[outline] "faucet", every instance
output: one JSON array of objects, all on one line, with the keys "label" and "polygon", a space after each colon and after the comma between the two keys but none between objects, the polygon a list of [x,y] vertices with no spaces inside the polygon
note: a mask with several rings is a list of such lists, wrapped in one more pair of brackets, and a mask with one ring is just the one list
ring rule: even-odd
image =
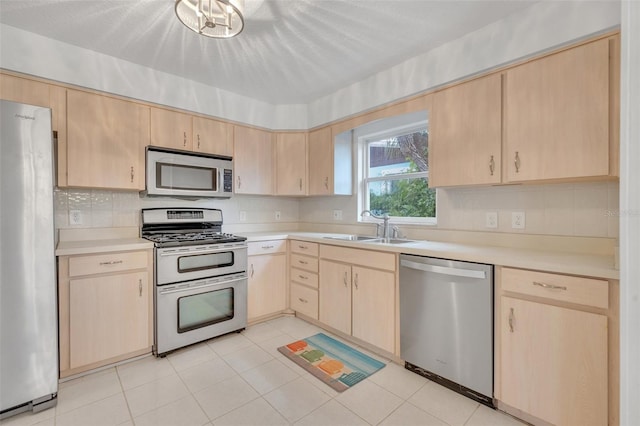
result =
[{"label": "faucet", "polygon": [[373,213],[369,210],[365,210],[361,212],[361,216],[364,217],[367,213],[372,217],[383,220],[383,230],[382,235],[381,237],[386,239],[390,238],[390,234],[389,223],[390,218],[388,214],[386,213],[385,213],[381,216],[377,215]]}]

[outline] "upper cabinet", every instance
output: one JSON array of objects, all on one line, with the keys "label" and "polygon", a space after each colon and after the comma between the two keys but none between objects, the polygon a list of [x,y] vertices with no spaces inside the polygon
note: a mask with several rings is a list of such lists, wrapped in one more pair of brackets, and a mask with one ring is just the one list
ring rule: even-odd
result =
[{"label": "upper cabinet", "polygon": [[430,111],[429,169],[429,187],[465,185],[496,184],[501,182],[502,113],[502,79],[500,74],[492,74],[435,93]]},{"label": "upper cabinet", "polygon": [[135,103],[81,91],[67,90],[67,123],[68,137],[66,154],[67,186],[139,190],[144,189],[144,159],[143,150],[149,141],[149,107]]},{"label": "upper cabinet", "polygon": [[276,138],[275,152],[276,164],[276,195],[291,195],[298,196],[307,194],[307,133],[296,132],[294,133],[277,133]]},{"label": "upper cabinet", "polygon": [[192,116],[174,111],[157,108],[151,108],[151,138],[150,145],[171,148],[186,150],[192,150]]},{"label": "upper cabinet", "polygon": [[233,126],[225,122],[209,119],[202,117],[192,116],[193,134],[193,151],[220,155],[233,156]]},{"label": "upper cabinet", "polygon": [[505,102],[505,142],[506,182],[520,182],[538,180],[603,177],[615,174],[610,165],[610,143],[616,142],[610,139],[610,127],[618,124],[610,121],[610,98],[616,95],[611,79],[615,76],[610,71],[616,64],[610,62],[615,39],[602,39],[529,62],[506,71]]},{"label": "upper cabinet", "polygon": [[272,134],[267,131],[241,126],[234,126],[234,171],[235,177],[234,188],[234,192],[238,194],[247,194],[270,195],[274,193],[273,174],[274,163]]},{"label": "upper cabinet", "polygon": [[309,182],[308,195],[350,195],[352,178],[351,131],[346,131],[334,137],[332,127],[325,127],[308,133],[308,170]]}]

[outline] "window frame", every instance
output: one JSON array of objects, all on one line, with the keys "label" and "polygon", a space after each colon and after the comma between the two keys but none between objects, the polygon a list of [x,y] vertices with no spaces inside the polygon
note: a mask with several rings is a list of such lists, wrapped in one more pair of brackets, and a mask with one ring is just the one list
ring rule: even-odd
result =
[{"label": "window frame", "polygon": [[[372,182],[400,180],[422,178],[428,178],[429,171],[373,177],[368,177],[369,165],[369,144],[383,139],[426,129],[428,130],[428,112],[425,110],[414,113],[378,120],[355,129],[354,137],[356,141],[358,164],[358,186],[357,190],[358,208],[358,213],[369,209],[369,197],[368,184]],[[389,216],[392,222],[398,224],[437,225],[438,192],[436,188],[436,217],[417,217]],[[365,223],[377,223],[380,221],[368,215],[363,217],[359,214],[358,221]]]}]

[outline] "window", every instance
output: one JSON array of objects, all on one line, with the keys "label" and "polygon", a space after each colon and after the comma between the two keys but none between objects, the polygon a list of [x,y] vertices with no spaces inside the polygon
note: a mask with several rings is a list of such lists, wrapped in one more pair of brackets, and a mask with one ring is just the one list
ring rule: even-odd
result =
[{"label": "window", "polygon": [[376,122],[359,128],[356,133],[359,144],[361,178],[360,195],[360,210],[369,210],[377,215],[388,214],[397,222],[435,223],[436,211],[436,190],[428,188],[428,122],[424,111]]}]

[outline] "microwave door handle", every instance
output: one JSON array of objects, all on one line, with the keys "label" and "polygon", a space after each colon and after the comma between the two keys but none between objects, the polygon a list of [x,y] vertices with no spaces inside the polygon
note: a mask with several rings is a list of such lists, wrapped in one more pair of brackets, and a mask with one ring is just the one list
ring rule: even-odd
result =
[{"label": "microwave door handle", "polygon": [[238,247],[237,245],[236,247],[232,247],[216,249],[203,250],[199,251],[197,250],[183,251],[179,251],[163,252],[159,254],[161,257],[165,257],[191,255],[197,255],[215,253],[232,251],[239,248],[246,248],[242,246]]},{"label": "microwave door handle", "polygon": [[166,290],[160,290],[159,294],[162,295],[182,292],[217,286],[225,286],[232,283],[242,281],[247,279],[245,275],[245,277],[229,280],[211,283],[205,282],[205,284],[189,287],[174,288]]}]

